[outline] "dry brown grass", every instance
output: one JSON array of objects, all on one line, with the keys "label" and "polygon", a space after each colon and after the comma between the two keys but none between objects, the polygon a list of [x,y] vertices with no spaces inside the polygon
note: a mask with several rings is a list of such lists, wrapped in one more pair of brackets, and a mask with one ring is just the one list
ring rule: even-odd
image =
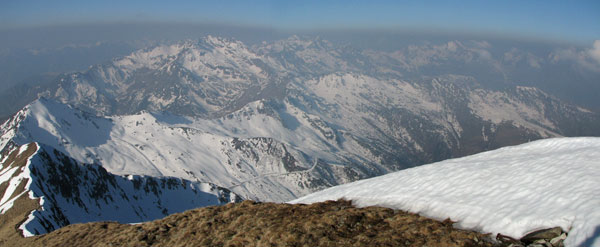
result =
[{"label": "dry brown grass", "polygon": [[41,246],[492,246],[491,242],[483,241],[489,237],[483,234],[455,229],[450,221],[440,222],[417,215],[380,207],[354,208],[349,201],[332,201],[307,205],[293,205],[245,201],[241,203],[196,209],[169,216],[163,219],[138,225],[127,225],[110,222],[91,223],[71,225],[42,236],[20,240],[20,245]]}]

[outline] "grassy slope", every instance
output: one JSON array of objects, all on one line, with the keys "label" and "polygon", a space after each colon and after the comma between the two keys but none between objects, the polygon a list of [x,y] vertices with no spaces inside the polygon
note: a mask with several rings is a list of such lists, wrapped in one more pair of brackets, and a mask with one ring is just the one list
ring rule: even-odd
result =
[{"label": "grassy slope", "polygon": [[307,205],[245,202],[197,209],[172,215],[163,219],[136,225],[127,225],[110,222],[103,222],[71,225],[45,235],[30,238],[14,237],[4,244],[14,246],[18,244],[22,246],[209,246],[493,246],[490,242],[482,241],[489,237],[479,233],[455,229],[450,221],[439,222],[417,215],[380,207],[354,208],[349,201],[332,201]]}]

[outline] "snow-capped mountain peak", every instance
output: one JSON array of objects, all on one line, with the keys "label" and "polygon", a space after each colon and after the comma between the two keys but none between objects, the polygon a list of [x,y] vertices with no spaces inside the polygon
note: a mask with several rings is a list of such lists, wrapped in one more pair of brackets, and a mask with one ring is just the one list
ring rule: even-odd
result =
[{"label": "snow-capped mountain peak", "polygon": [[281,67],[260,55],[255,54],[242,43],[238,41],[209,36],[197,41],[189,40],[172,44],[166,44],[136,51],[129,55],[101,65],[92,66],[88,71],[62,76],[53,92],[47,92],[42,95],[49,97],[61,98],[63,102],[68,102],[88,111],[103,114],[131,114],[144,109],[161,111],[166,110],[176,113],[188,115],[222,115],[238,108],[249,102],[259,99],[261,91],[273,84],[281,83]]}]

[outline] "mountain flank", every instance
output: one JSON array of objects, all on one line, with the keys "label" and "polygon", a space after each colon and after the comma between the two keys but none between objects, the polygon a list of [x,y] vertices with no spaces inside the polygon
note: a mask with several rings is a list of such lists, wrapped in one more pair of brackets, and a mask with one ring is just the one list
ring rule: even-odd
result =
[{"label": "mountain flank", "polygon": [[207,183],[195,182],[169,177],[154,177],[134,175],[120,176],[109,173],[102,166],[95,164],[82,164],[58,151],[43,144],[31,143],[23,146],[9,145],[0,156],[0,225],[4,234],[0,236],[0,241],[13,238],[10,232],[16,230],[20,235],[27,236],[43,234],[71,224],[78,223],[109,220],[125,223],[143,222],[160,218],[170,214],[198,207],[216,205],[237,201],[242,201],[240,197],[226,189]]}]

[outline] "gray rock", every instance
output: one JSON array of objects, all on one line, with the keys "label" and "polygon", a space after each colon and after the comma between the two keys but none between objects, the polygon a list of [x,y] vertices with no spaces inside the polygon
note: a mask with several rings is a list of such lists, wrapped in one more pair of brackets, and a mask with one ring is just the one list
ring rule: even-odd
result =
[{"label": "gray rock", "polygon": [[522,242],[509,236],[498,233],[496,237],[496,240],[505,245],[514,246],[512,247],[522,246]]},{"label": "gray rock", "polygon": [[562,247],[564,246],[563,241],[566,239],[567,235],[566,233],[562,233],[561,235],[550,240],[550,243],[555,247]]},{"label": "gray rock", "polygon": [[563,232],[561,228],[559,227],[555,227],[553,228],[545,229],[532,232],[526,235],[520,239],[522,242],[527,243],[532,243],[536,241],[537,240],[541,240],[543,239],[548,240],[553,239],[560,236]]},{"label": "gray rock", "polygon": [[527,245],[527,247],[547,247],[546,245],[538,243],[534,243],[534,244]]}]

